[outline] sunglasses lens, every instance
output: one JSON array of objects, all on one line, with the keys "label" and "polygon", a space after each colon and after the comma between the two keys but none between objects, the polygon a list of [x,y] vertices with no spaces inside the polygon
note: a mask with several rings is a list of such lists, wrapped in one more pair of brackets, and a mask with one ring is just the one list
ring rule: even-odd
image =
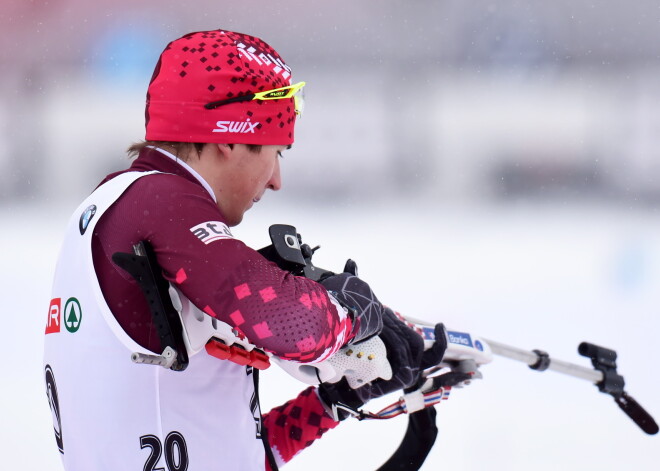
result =
[{"label": "sunglasses lens", "polygon": [[295,112],[298,117],[301,117],[303,113],[304,107],[304,94],[302,90],[302,89],[295,94],[294,96]]}]

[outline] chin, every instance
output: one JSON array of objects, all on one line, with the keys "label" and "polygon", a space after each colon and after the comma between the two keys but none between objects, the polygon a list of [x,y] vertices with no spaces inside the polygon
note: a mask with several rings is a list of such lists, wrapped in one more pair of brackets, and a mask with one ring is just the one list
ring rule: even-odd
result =
[{"label": "chin", "polygon": [[239,215],[235,215],[231,217],[227,217],[227,225],[230,227],[234,227],[241,223],[243,219],[244,215],[245,214],[241,214]]},{"label": "chin", "polygon": [[233,227],[241,223],[243,219],[245,211],[238,210],[234,207],[229,206],[224,208],[218,203],[218,208],[223,217],[222,219],[228,227]]}]

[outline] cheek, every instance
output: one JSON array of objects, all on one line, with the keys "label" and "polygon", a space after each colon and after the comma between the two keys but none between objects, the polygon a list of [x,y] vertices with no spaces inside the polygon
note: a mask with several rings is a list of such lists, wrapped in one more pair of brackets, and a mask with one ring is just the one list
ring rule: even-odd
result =
[{"label": "cheek", "polygon": [[264,187],[272,177],[274,173],[275,169],[275,164],[271,161],[267,161],[263,166],[258,178],[258,183]]}]

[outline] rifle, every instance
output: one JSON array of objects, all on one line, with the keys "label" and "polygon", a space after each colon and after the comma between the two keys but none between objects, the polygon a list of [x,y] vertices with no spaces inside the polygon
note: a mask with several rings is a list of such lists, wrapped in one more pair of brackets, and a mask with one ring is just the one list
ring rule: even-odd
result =
[{"label": "rifle", "polygon": [[[645,433],[653,435],[658,433],[658,425],[650,414],[624,390],[625,380],[617,371],[617,353],[613,350],[583,341],[578,347],[578,354],[591,359],[591,368],[551,358],[546,352],[538,349],[530,351],[480,337],[470,333],[450,330],[446,332],[448,348],[441,363],[423,372],[424,383],[419,389],[425,398],[435,394],[435,400],[429,400],[420,408],[411,408],[412,401],[407,401],[405,396],[419,395],[420,391],[406,391],[398,406],[402,412],[409,412],[409,424],[400,446],[378,471],[386,471],[400,469],[419,469],[434,444],[437,434],[434,406],[442,399],[446,399],[446,392],[453,386],[467,385],[474,379],[482,378],[479,367],[492,361],[494,354],[527,364],[529,368],[541,372],[550,370],[588,381],[596,385],[599,391],[611,395],[616,403]],[[303,242],[295,227],[288,225],[274,225],[269,228],[269,234],[272,244],[258,251],[264,256],[292,274],[309,278],[316,281],[334,272],[313,265],[312,258],[319,246],[313,248]],[[314,385],[324,378],[334,382],[346,374],[349,384],[358,386],[358,381],[349,377],[355,373],[364,374],[364,369],[347,368],[347,372],[338,370],[337,365],[322,364],[302,367],[281,362],[280,365],[296,378]],[[433,325],[405,316],[404,321],[421,335],[427,349],[435,342]],[[458,380],[448,384],[442,379],[449,377],[447,373],[453,373]],[[390,418],[361,413],[355,415],[359,418]],[[367,350],[371,347],[366,345],[361,350]],[[442,391],[438,400],[437,389]],[[345,361],[339,365],[346,367]]]},{"label": "rifle", "polygon": [[[551,370],[589,381],[597,386],[599,390],[612,396],[619,407],[647,434],[657,434],[658,426],[650,414],[624,391],[625,381],[617,372],[616,351],[585,342],[577,348],[580,355],[591,358],[593,369],[551,358],[546,352],[539,350],[528,351],[461,331],[447,330],[447,348],[441,363],[423,372],[424,381],[418,389],[404,391],[402,400],[375,414],[345,409],[360,419],[371,418],[384,419],[407,413],[409,418],[408,426],[400,446],[378,471],[383,471],[420,469],[434,444],[437,434],[435,405],[447,398],[452,387],[469,385],[472,380],[481,378],[480,367],[491,362],[494,355],[503,356],[527,364],[530,368],[540,372]],[[221,322],[214,322],[206,315],[201,316],[199,332],[185,329],[179,310],[171,301],[178,301],[178,297],[162,276],[150,246],[143,242],[135,246],[133,254],[114,253],[113,260],[132,275],[140,285],[149,302],[163,348],[162,355],[134,353],[131,359],[137,363],[158,365],[177,371],[185,370],[189,356],[204,348],[213,356],[264,369],[269,366],[268,356],[243,339],[237,338],[229,326]],[[333,272],[312,265],[312,257],[318,248],[304,244],[295,227],[287,225],[273,225],[268,229],[272,244],[259,250],[261,254],[292,274],[309,278],[316,281]],[[353,388],[377,378],[377,372],[385,369],[382,364],[367,362],[355,355],[346,362],[345,346],[336,357],[315,365],[301,365],[280,360],[279,365],[297,379],[312,384],[327,381],[335,382],[346,376]],[[411,317],[402,317],[404,321],[422,336],[426,348],[430,348],[435,340],[434,326]],[[386,361],[382,342],[375,336],[360,345],[360,350],[379,349],[378,359]],[[215,335],[209,340],[209,330]]]}]

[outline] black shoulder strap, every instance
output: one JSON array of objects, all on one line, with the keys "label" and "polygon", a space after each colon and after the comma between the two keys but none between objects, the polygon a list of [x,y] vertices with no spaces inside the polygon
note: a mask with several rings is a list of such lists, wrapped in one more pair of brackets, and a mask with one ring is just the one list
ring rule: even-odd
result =
[{"label": "black shoulder strap", "polygon": [[113,262],[132,276],[141,288],[149,306],[161,343],[161,348],[171,347],[177,354],[177,359],[170,369],[178,371],[185,370],[189,362],[187,351],[184,343],[181,322],[173,305],[168,291],[169,287],[167,280],[163,277],[161,269],[156,260],[155,254],[151,246],[144,240],[135,245],[133,254],[117,252],[112,255]]},{"label": "black shoulder strap", "polygon": [[[272,471],[278,471],[278,467],[269,442],[268,437],[268,433],[267,429],[260,423],[261,434],[261,438],[264,446],[266,457],[270,466]],[[254,386],[254,390],[257,407],[257,409],[259,412],[259,420],[262,421],[260,404],[259,397],[259,370],[256,368],[252,368],[253,374]]]},{"label": "black shoulder strap", "polygon": [[396,471],[415,470],[420,469],[434,443],[438,433],[438,429],[435,422],[436,416],[436,411],[434,407],[429,407],[419,411],[409,414],[409,423],[404,437],[399,447],[392,455],[377,471]]}]

